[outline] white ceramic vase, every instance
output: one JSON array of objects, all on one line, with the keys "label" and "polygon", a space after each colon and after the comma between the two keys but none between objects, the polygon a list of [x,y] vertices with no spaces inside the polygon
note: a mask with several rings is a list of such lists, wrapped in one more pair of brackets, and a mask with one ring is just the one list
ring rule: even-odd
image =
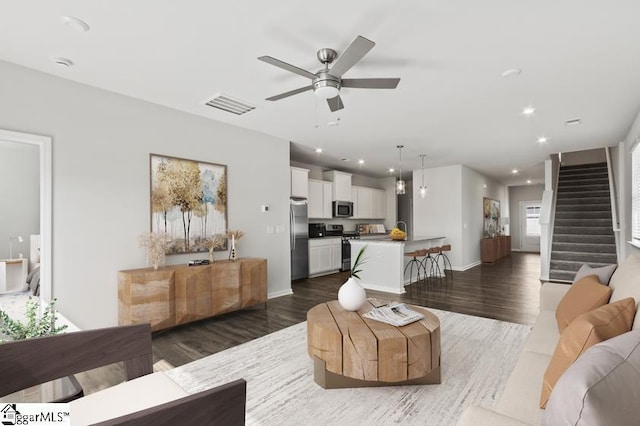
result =
[{"label": "white ceramic vase", "polygon": [[340,288],[338,292],[338,301],[343,308],[348,311],[355,311],[362,307],[366,300],[366,293],[364,289],[358,281],[351,276]]}]

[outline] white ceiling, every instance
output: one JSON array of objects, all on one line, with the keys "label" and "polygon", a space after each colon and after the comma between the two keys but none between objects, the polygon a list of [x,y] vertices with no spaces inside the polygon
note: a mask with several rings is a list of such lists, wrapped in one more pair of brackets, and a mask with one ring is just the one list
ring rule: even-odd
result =
[{"label": "white ceiling", "polygon": [[[377,176],[388,176],[387,167],[398,167],[398,144],[403,144],[403,170],[420,169],[420,154],[427,154],[425,167],[464,164],[506,184],[523,184],[527,178],[542,181],[542,161],[552,153],[612,145],[624,139],[640,109],[640,0],[567,0],[557,1],[471,0],[441,1],[327,0],[316,3],[289,0],[187,1],[154,0],[70,1],[0,0],[0,59],[101,88],[293,141],[292,159]],[[401,77],[397,90],[342,89],[345,110],[333,113],[309,91],[274,103],[264,98],[309,84],[309,80],[255,59],[266,54],[313,72],[322,68],[314,55],[319,48],[330,47],[341,53],[358,34],[375,41],[377,46],[343,77]],[[204,101],[219,92],[259,107],[240,117],[202,105]],[[78,33],[61,22],[62,15],[76,16],[90,24],[90,32]],[[53,64],[51,57],[67,57],[75,63],[70,69]],[[502,72],[513,67],[523,69],[519,77],[503,79]],[[531,118],[520,113],[529,104],[537,109]],[[565,126],[564,121],[582,117],[580,126]],[[536,143],[541,134],[550,138],[547,144]],[[312,151],[317,146],[326,150],[319,156]],[[360,157],[366,161],[362,167],[355,163]],[[515,177],[510,174],[513,168],[521,170]]]}]

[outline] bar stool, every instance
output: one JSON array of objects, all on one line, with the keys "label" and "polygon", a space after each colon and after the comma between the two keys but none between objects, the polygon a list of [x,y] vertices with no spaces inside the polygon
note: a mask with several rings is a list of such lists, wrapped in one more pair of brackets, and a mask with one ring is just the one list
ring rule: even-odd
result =
[{"label": "bar stool", "polygon": [[420,270],[422,269],[426,279],[426,271],[423,266],[422,261],[417,258],[426,255],[426,250],[416,250],[411,252],[405,252],[403,256],[412,257],[412,259],[405,265],[404,272],[405,276],[407,268],[410,268],[409,279],[409,284],[413,283],[412,275],[413,277],[413,269],[415,266],[417,273],[417,280],[415,281],[420,281],[421,274]]},{"label": "bar stool", "polygon": [[[442,278],[442,273],[438,263],[437,258],[440,253],[440,246],[430,247],[431,248],[426,249],[426,255],[422,261],[423,268],[425,271],[426,278]],[[428,272],[426,271],[429,267]]]},{"label": "bar stool", "polygon": [[451,246],[452,245],[448,244],[440,247],[440,251],[439,252],[435,258],[436,264],[442,257],[442,260],[445,278],[446,276],[447,265],[448,263],[450,274],[451,274],[451,278],[453,278],[453,270],[449,259],[445,252],[450,251],[451,251]]}]

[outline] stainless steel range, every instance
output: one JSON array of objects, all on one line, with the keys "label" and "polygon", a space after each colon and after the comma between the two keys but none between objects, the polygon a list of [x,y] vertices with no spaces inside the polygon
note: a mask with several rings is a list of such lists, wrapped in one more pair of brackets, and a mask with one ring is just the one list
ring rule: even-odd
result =
[{"label": "stainless steel range", "polygon": [[361,238],[358,233],[354,231],[349,232],[343,232],[342,239],[342,266],[341,271],[346,271],[350,270],[351,266],[351,255],[350,240]]}]

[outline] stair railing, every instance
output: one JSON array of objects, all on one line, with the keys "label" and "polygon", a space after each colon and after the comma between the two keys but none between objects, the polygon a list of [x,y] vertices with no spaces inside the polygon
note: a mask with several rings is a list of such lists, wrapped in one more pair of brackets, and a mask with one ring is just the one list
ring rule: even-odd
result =
[{"label": "stair railing", "polygon": [[605,147],[610,192],[610,198],[613,228],[615,240],[616,252],[618,262],[620,264],[621,258],[620,229],[617,200],[617,188],[615,184],[615,177],[613,173],[612,163],[611,158],[610,147]]}]

